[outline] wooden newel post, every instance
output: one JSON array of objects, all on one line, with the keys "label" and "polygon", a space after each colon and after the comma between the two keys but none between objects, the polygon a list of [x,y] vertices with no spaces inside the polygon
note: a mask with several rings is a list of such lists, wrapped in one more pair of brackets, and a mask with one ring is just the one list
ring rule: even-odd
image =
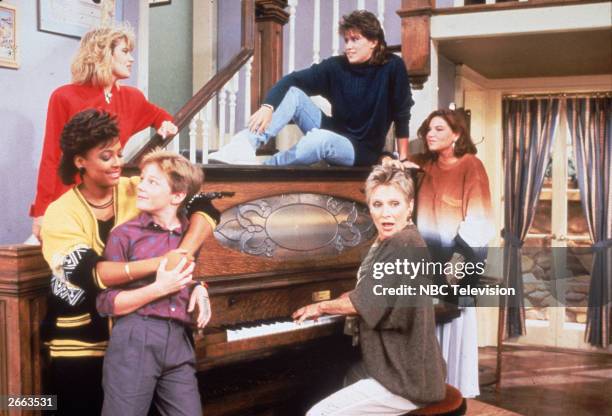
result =
[{"label": "wooden newel post", "polygon": [[[42,389],[41,376],[42,361],[39,328],[46,309],[46,298],[49,288],[50,272],[38,246],[14,245],[10,246],[0,246],[0,395],[16,395],[41,394]],[[9,413],[13,415],[31,414],[34,412],[23,410]],[[0,410],[1,415],[10,414]]]},{"label": "wooden newel post", "polygon": [[422,89],[430,74],[430,19],[433,8],[433,0],[402,0],[402,8],[397,12],[402,21],[402,43],[401,48],[402,56],[408,71],[412,88],[417,89]]},{"label": "wooden newel post", "polygon": [[268,91],[283,75],[283,26],[288,22],[289,14],[284,10],[287,6],[287,0],[256,0],[256,29],[251,88],[251,111],[257,110]]}]

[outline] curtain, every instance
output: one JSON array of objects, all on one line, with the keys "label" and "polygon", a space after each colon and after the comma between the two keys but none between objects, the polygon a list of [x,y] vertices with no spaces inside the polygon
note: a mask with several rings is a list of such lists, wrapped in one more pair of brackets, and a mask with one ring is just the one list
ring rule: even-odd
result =
[{"label": "curtain", "polygon": [[585,338],[591,345],[607,348],[611,340],[610,331],[611,327],[610,314],[612,267],[612,183],[611,179],[612,149],[612,97],[592,97],[588,98],[567,98],[567,116],[575,157],[581,201],[593,246],[594,253],[589,294],[589,303]]},{"label": "curtain", "polygon": [[526,235],[533,221],[551,150],[559,112],[559,98],[504,98],[502,102],[503,120],[503,157],[505,177],[504,211],[505,215],[503,232],[504,242],[504,257],[503,276],[506,287],[516,288],[515,295],[502,299],[500,307],[505,309],[505,323],[506,335],[510,337],[517,336],[525,333],[525,317],[521,263],[521,249]]}]

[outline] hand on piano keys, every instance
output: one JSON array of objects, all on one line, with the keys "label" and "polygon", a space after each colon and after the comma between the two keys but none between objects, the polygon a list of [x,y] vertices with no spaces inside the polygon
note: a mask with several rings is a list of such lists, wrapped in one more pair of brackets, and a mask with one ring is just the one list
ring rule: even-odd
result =
[{"label": "hand on piano keys", "polygon": [[321,306],[321,302],[317,303],[310,304],[300,308],[292,314],[292,317],[297,324],[301,324],[308,319],[313,319],[315,322],[323,313]]}]

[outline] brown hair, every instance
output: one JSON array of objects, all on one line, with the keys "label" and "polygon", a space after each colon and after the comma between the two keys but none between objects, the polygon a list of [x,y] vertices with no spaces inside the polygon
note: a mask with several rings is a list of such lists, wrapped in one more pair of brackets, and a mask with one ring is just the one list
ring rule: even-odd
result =
[{"label": "brown hair", "polygon": [[97,87],[101,86],[103,87],[111,85],[112,81],[112,70],[111,66],[112,58],[112,52],[122,39],[125,41],[130,51],[133,50],[135,41],[133,31],[130,26],[125,24],[119,26],[95,28],[86,33],[81,40],[79,49],[71,64],[72,82],[76,84],[84,84],[89,83]]},{"label": "brown hair", "polygon": [[432,112],[425,120],[418,129],[417,134],[418,138],[422,140],[425,148],[425,158],[429,160],[437,160],[438,154],[429,150],[426,138],[431,120],[435,117],[440,117],[445,121],[453,132],[459,135],[454,145],[454,156],[460,157],[468,153],[473,154],[477,154],[477,149],[468,131],[465,116],[456,111],[447,109],[440,109]]},{"label": "brown hair", "polygon": [[183,192],[187,195],[180,206],[184,206],[190,198],[200,190],[204,177],[202,169],[193,164],[187,159],[181,155],[158,147],[144,156],[140,164],[141,171],[147,165],[155,163],[166,176],[172,192],[177,193]]},{"label": "brown hair", "polygon": [[109,143],[118,137],[119,133],[116,117],[106,112],[94,109],[90,109],[78,113],[71,118],[64,126],[60,139],[60,146],[62,153],[58,170],[59,177],[66,186],[75,183],[75,176],[79,171],[74,162],[75,156],[84,156],[89,150],[94,148],[103,144]]},{"label": "brown hair", "polygon": [[389,164],[375,165],[365,182],[365,190],[366,200],[369,204],[372,194],[377,187],[383,185],[390,185],[394,187],[404,194],[408,203],[414,199],[414,183],[413,179],[400,169]]},{"label": "brown hair", "polygon": [[339,24],[339,33],[342,37],[348,32],[352,30],[358,32],[370,41],[377,41],[377,44],[370,59],[369,63],[376,65],[380,65],[386,62],[388,58],[387,47],[383,30],[377,17],[371,12],[364,10],[356,10],[349,14],[343,16]]}]

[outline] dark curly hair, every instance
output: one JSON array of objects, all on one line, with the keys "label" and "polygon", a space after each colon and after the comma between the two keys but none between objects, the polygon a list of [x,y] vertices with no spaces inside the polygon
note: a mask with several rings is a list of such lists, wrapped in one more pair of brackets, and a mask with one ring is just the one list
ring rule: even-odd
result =
[{"label": "dark curly hair", "polygon": [[429,160],[437,160],[438,154],[429,150],[426,138],[431,120],[435,117],[440,117],[445,121],[454,133],[459,134],[459,136],[455,143],[454,150],[454,156],[460,157],[468,153],[473,154],[477,154],[477,149],[469,133],[465,117],[460,113],[456,111],[447,109],[440,109],[432,112],[425,120],[418,129],[417,134],[418,138],[423,142],[425,150],[425,158]]},{"label": "dark curly hair", "polygon": [[74,162],[75,156],[84,156],[89,150],[101,145],[107,144],[119,136],[119,130],[115,116],[101,110],[89,109],[78,113],[72,117],[64,127],[60,139],[60,146],[62,154],[58,170],[58,174],[65,185],[69,185],[75,183],[75,177],[79,171]]},{"label": "dark curly hair", "polygon": [[380,65],[384,63],[388,60],[388,52],[383,30],[377,17],[371,12],[364,10],[357,10],[343,16],[339,24],[339,33],[342,37],[348,32],[352,30],[356,31],[369,40],[378,42],[370,59],[369,63],[376,65]]}]

